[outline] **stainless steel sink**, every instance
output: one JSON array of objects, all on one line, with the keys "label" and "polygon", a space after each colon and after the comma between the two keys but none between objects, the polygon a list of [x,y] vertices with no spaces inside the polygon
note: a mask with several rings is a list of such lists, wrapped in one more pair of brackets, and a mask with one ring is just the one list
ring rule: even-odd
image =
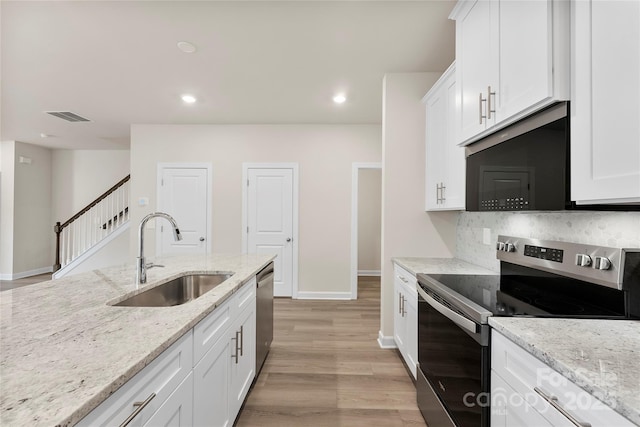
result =
[{"label": "stainless steel sink", "polygon": [[112,305],[117,306],[150,307],[164,307],[180,305],[190,301],[196,299],[222,283],[233,275],[233,273],[217,273],[213,274],[200,274],[186,275],[172,280]]}]

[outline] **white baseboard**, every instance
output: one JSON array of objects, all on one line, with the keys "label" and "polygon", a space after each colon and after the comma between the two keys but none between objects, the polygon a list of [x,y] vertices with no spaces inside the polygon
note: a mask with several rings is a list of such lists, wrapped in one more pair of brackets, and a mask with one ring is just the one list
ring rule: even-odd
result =
[{"label": "white baseboard", "polygon": [[352,298],[351,292],[297,292],[297,299],[320,300],[351,300]]},{"label": "white baseboard", "polygon": [[357,275],[360,276],[377,276],[377,277],[381,276],[381,271],[379,270],[358,270]]},{"label": "white baseboard", "polygon": [[393,337],[394,336],[384,336],[382,332],[383,331],[379,331],[378,342],[379,346],[384,349],[390,349],[397,348],[397,346]]},{"label": "white baseboard", "polygon": [[40,268],[13,274],[0,274],[0,280],[10,281],[38,275],[47,273],[51,273],[53,270],[53,265],[48,267],[42,267]]}]

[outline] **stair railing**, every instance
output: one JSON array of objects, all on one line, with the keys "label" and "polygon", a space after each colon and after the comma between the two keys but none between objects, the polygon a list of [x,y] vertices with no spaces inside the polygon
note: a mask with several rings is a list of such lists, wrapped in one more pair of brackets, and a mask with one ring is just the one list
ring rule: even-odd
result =
[{"label": "stair railing", "polygon": [[56,248],[55,263],[52,271],[57,271],[87,251],[93,246],[113,232],[129,218],[129,208],[130,174],[121,180],[69,219],[63,223],[56,222],[54,229],[56,236]]}]

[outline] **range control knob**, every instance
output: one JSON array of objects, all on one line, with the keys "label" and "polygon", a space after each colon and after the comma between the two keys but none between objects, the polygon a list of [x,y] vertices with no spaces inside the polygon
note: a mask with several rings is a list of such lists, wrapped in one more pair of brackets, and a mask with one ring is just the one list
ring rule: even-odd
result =
[{"label": "range control knob", "polygon": [[504,251],[505,247],[505,243],[503,242],[498,241],[496,247],[497,250],[500,251]]},{"label": "range control knob", "polygon": [[592,260],[590,256],[585,254],[577,254],[576,257],[576,265],[579,266],[583,267],[587,267],[591,265]]},{"label": "range control knob", "polygon": [[595,257],[595,261],[593,267],[594,268],[600,270],[608,270],[611,266],[611,262],[608,258],[604,257]]},{"label": "range control knob", "polygon": [[514,244],[510,243],[506,243],[506,245],[504,251],[509,252],[515,252],[516,248]]}]

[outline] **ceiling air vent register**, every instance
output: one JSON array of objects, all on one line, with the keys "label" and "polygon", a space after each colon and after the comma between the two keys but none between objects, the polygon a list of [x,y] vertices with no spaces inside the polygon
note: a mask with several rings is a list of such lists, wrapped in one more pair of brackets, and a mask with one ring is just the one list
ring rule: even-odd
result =
[{"label": "ceiling air vent register", "polygon": [[92,121],[79,115],[75,113],[67,111],[47,111],[46,113],[59,118],[65,120],[69,122],[89,122]]}]

